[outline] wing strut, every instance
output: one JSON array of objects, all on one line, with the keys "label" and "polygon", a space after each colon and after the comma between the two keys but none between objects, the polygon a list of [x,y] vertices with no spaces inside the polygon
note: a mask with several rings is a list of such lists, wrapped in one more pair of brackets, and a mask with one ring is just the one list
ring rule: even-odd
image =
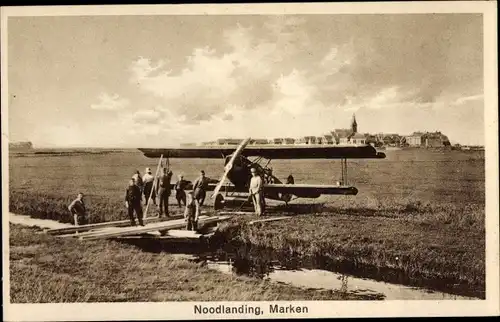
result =
[{"label": "wing strut", "polygon": [[241,143],[233,154],[231,158],[228,162],[225,167],[225,171],[223,175],[213,192],[211,198],[213,198],[217,195],[220,190],[226,179],[228,174],[232,168],[235,160],[241,155],[241,153],[246,146],[249,142],[251,138],[247,138]]},{"label": "wing strut", "polygon": [[153,183],[153,186],[147,201],[146,208],[144,212],[143,219],[147,218],[147,214],[148,210],[151,200],[154,190],[155,192],[157,179],[159,172],[159,170],[161,166],[163,157],[163,154],[162,154],[159,161],[155,175]]},{"label": "wing strut", "polygon": [[347,169],[347,159],[341,159],[341,169],[342,185],[346,185],[348,184]]}]

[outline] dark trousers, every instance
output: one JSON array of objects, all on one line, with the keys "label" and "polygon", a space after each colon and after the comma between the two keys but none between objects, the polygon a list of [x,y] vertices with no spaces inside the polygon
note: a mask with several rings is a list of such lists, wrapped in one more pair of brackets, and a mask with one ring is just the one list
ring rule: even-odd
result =
[{"label": "dark trousers", "polygon": [[194,193],[194,198],[199,202],[200,208],[203,204],[206,196],[206,192],[205,191],[200,189],[196,189]]},{"label": "dark trousers", "polygon": [[[85,225],[89,223],[88,220],[87,216],[84,214],[76,214],[77,219],[77,223],[73,223],[76,225]],[[74,219],[73,220],[74,222]]]},{"label": "dark trousers", "polygon": [[143,214],[142,205],[139,203],[129,203],[128,206],[128,214],[132,225],[135,225],[134,211],[135,212],[140,225],[143,225]]},{"label": "dark trousers", "polygon": [[161,187],[160,188],[158,193],[159,199],[159,215],[161,216],[164,214],[163,213],[168,216],[169,215],[168,204],[170,192],[171,191],[165,188]]},{"label": "dark trousers", "polygon": [[[176,197],[178,204],[179,207],[183,206],[181,205],[183,204],[185,207],[186,203],[186,194],[184,190],[177,190],[176,193]],[[181,202],[182,200],[182,203]]]},{"label": "dark trousers", "polygon": [[148,183],[144,185],[144,189],[143,191],[146,204],[148,201],[151,193],[151,200],[154,205],[156,205],[156,197],[155,192],[153,189],[153,185],[152,183]]},{"label": "dark trousers", "polygon": [[191,217],[188,217],[187,220],[186,230],[191,231],[195,231],[197,228],[197,221],[193,220],[195,219]]}]

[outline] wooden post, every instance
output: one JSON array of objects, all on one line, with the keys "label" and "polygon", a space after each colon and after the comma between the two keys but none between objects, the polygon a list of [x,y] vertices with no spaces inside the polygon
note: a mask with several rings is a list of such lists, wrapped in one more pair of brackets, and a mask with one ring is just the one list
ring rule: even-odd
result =
[{"label": "wooden post", "polygon": [[157,178],[159,170],[161,166],[161,163],[163,158],[163,154],[162,154],[159,161],[155,175],[152,189],[148,197],[148,198],[145,211],[144,212],[143,219],[147,218],[147,214],[149,207],[151,199],[151,197],[154,191],[155,191]]}]

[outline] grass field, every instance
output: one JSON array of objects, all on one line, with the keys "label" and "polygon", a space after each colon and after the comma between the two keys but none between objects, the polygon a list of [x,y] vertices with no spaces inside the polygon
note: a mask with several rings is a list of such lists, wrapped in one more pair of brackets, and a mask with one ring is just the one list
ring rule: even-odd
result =
[{"label": "grass field", "polygon": [[[484,296],[485,239],[484,228],[485,204],[484,179],[484,152],[410,150],[388,152],[386,160],[354,160],[349,162],[349,179],[360,191],[357,196],[324,196],[315,200],[296,200],[290,212],[298,214],[293,219],[253,228],[244,224],[246,217],[231,220],[223,234],[228,241],[272,248],[283,253],[318,256],[381,268],[394,268],[407,276],[417,278],[440,279],[449,283],[464,285],[468,292]],[[66,207],[78,191],[86,192],[92,223],[127,218],[122,201],[127,182],[136,168],[142,172],[146,166],[155,169],[158,160],[145,158],[138,152],[64,156],[38,155],[10,157],[10,208],[12,212],[65,221],[70,221]],[[284,179],[291,172],[298,183],[330,183],[340,178],[340,162],[321,160],[308,161],[290,160],[270,163],[276,175]],[[209,177],[218,178],[222,170],[222,160],[187,160],[171,159],[174,176],[182,172],[187,180],[193,180],[201,169],[205,169]]]},{"label": "grass field", "polygon": [[11,302],[16,303],[108,302],[181,301],[219,301],[286,300],[359,300],[364,298],[353,294],[322,290],[298,288],[245,277],[235,277],[210,270],[201,264],[167,254],[157,254],[144,252],[135,247],[112,241],[80,242],[37,233],[34,228],[26,228],[10,224],[10,268]]}]

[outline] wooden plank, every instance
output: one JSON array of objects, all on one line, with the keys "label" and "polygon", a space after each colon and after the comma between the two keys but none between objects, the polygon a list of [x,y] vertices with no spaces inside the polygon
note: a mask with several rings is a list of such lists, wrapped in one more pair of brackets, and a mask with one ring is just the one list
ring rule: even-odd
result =
[{"label": "wooden plank", "polygon": [[[94,232],[83,234],[76,235],[79,239],[88,240],[121,236],[133,235],[140,234],[152,231],[158,231],[174,229],[183,228],[186,224],[183,218],[179,220],[174,220],[166,222],[157,223],[146,226],[118,228],[111,231],[103,232]],[[229,219],[229,217],[206,217],[204,216],[199,218],[199,224],[201,225],[213,222],[213,223]]]},{"label": "wooden plank", "polygon": [[[67,227],[66,228],[50,229],[45,232],[52,235],[66,234],[70,233],[81,232],[108,227],[125,227],[130,226],[130,220],[123,220],[119,221],[115,221],[84,225]],[[161,220],[157,217],[151,217],[144,220],[145,223],[153,223]]]},{"label": "wooden plank", "polygon": [[233,212],[229,211],[220,211],[222,212],[217,212],[218,215],[253,215],[256,213],[252,212],[236,211]]},{"label": "wooden plank", "polygon": [[252,225],[256,223],[261,223],[265,222],[278,221],[292,218],[290,217],[272,217],[274,218],[269,218],[256,220],[250,221],[249,224]]},{"label": "wooden plank", "polygon": [[[185,221],[182,217],[182,219],[178,219],[166,221],[157,222],[148,224],[145,226],[139,226],[117,227],[105,227],[98,230],[90,231],[87,232],[69,235],[62,235],[58,237],[84,237],[96,235],[100,235],[115,232],[122,232],[135,231],[140,230],[139,233],[143,233],[152,231],[163,230],[173,224],[176,225],[181,224],[185,225]],[[205,216],[201,216],[200,219],[205,219],[210,217]]]},{"label": "wooden plank", "polygon": [[174,237],[189,238],[199,238],[203,235],[196,232],[197,231],[179,230],[177,229],[167,230],[167,234],[166,236]]}]

